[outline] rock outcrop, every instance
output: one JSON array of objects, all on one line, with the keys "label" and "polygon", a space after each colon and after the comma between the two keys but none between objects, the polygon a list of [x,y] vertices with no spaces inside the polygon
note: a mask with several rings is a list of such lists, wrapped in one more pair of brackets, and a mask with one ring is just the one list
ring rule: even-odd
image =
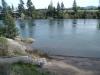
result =
[{"label": "rock outcrop", "polygon": [[26,55],[28,53],[25,52],[26,48],[23,43],[20,42],[22,41],[18,42],[18,41],[7,38],[1,37],[0,40],[1,40],[0,43],[0,56],[11,56],[22,55]]},{"label": "rock outcrop", "polygon": [[8,54],[11,55],[25,55],[26,54],[25,49],[26,51],[26,47],[22,44],[17,41],[11,39],[7,39],[7,44],[8,42],[7,46],[8,44]]}]

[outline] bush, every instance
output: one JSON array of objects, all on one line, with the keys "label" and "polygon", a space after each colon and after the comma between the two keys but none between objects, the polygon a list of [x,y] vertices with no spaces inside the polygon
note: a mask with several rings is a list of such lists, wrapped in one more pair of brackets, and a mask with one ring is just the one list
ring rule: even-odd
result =
[{"label": "bush", "polygon": [[42,71],[43,70],[40,71],[36,65],[29,64],[17,63],[15,65],[14,63],[11,67],[11,74],[9,75],[52,75],[48,72]]},{"label": "bush", "polygon": [[14,39],[18,34],[15,24],[13,17],[8,13],[6,13],[3,21],[4,25],[1,29],[0,27],[0,35],[8,38]]}]

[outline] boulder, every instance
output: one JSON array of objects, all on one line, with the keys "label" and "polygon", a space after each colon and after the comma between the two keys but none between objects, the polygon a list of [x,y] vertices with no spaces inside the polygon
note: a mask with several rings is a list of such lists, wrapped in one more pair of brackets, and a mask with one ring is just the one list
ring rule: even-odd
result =
[{"label": "boulder", "polygon": [[25,55],[26,54],[25,49],[26,51],[26,47],[20,43],[16,41],[11,39],[7,39],[8,45],[8,54],[11,55]]},{"label": "boulder", "polygon": [[0,50],[1,56],[9,56],[22,55],[26,55],[28,53],[25,52],[26,48],[24,45],[15,40],[2,37],[1,39],[0,37],[1,42],[0,40],[0,47],[1,49]]},{"label": "boulder", "polygon": [[17,41],[21,41],[23,39],[19,36],[16,36],[15,39]]},{"label": "boulder", "polygon": [[35,42],[35,39],[31,38],[25,38],[27,39],[22,39],[23,42],[29,44],[33,44],[31,43]]},{"label": "boulder", "polygon": [[48,65],[46,64],[48,63],[46,58],[34,58],[33,61],[33,63],[39,66],[39,67],[43,67],[44,65]]}]

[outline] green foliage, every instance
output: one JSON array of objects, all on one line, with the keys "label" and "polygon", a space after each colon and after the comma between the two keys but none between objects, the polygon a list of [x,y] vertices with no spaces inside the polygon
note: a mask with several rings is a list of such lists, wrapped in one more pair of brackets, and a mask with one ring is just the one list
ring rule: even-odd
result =
[{"label": "green foliage", "polygon": [[11,68],[11,74],[9,75],[51,75],[49,72],[39,71],[37,66],[35,65],[30,64],[16,63],[17,64],[13,64]]},{"label": "green foliage", "polygon": [[61,5],[61,9],[63,12],[64,8],[64,5],[62,1]]},{"label": "green foliage", "polygon": [[25,13],[24,3],[23,0],[20,0],[20,4],[18,6],[18,10],[20,17],[22,13]]},{"label": "green foliage", "polygon": [[33,5],[32,1],[30,0],[28,0],[27,2],[27,6],[29,10]]},{"label": "green foliage", "polygon": [[3,10],[2,11],[4,12],[3,21],[3,25],[4,23],[3,27],[0,27],[0,36],[4,36],[5,37],[14,39],[14,37],[16,37],[18,33],[17,32],[16,25],[15,27],[15,22],[12,16],[12,8],[11,10],[10,6],[8,6],[6,2],[4,1],[6,0],[2,0],[2,6]]},{"label": "green foliage", "polygon": [[98,8],[98,9],[100,13],[100,5]]},{"label": "green foliage", "polygon": [[27,12],[28,16],[33,17],[35,16],[33,15],[35,10],[35,8],[31,0],[29,0],[27,1],[27,5],[28,11]]},{"label": "green foliage", "polygon": [[57,4],[57,11],[58,13],[61,9],[59,2]]},{"label": "green foliage", "polygon": [[98,19],[100,19],[100,11],[97,12]]},{"label": "green foliage", "polygon": [[4,56],[8,55],[7,47],[8,49],[7,45],[7,41],[6,38],[2,37],[0,37],[0,56]]},{"label": "green foliage", "polygon": [[6,12],[8,6],[5,0],[2,0],[2,11],[5,12]]},{"label": "green foliage", "polygon": [[52,0],[48,7],[47,14],[48,17],[53,17],[54,16],[55,8],[53,6]]},{"label": "green foliage", "polygon": [[7,44],[7,42],[6,38],[2,37],[0,37],[0,43],[5,44]]},{"label": "green foliage", "polygon": [[2,34],[1,35],[5,37],[14,39],[18,34],[15,24],[15,22],[11,15],[8,13],[6,13],[5,16],[4,21],[3,19],[4,26],[2,30]]},{"label": "green foliage", "polygon": [[76,0],[74,0],[73,5],[73,9],[74,13],[77,13],[77,5]]},{"label": "green foliage", "polygon": [[61,8],[59,2],[57,4],[57,18],[60,18],[61,13],[60,12]]},{"label": "green foliage", "polygon": [[14,11],[14,7],[13,4],[11,8],[12,10],[13,11]]},{"label": "green foliage", "polygon": [[11,7],[9,6],[8,5],[7,11],[11,16],[13,13],[13,11]]},{"label": "green foliage", "polygon": [[0,11],[2,11],[2,6],[0,6]]},{"label": "green foliage", "polygon": [[52,1],[48,7],[46,15],[48,17],[56,18],[60,19],[58,18],[63,18],[64,12],[63,14],[64,5],[62,1],[61,5],[61,7],[58,1],[57,6],[57,8],[53,7]]},{"label": "green foliage", "polygon": [[[0,15],[0,19],[4,18],[4,16],[6,12],[9,12],[12,16],[17,17],[21,17],[23,19],[28,18],[35,19],[39,19],[52,18],[50,19],[55,18],[59,19],[68,18],[92,18],[96,19],[99,18],[100,20],[100,6],[97,7],[99,8],[91,8],[91,9],[89,8],[87,12],[84,7],[81,7],[77,6],[77,4],[76,0],[73,1],[73,8],[68,9],[64,9],[64,3],[62,2],[61,4],[58,2],[56,7],[54,7],[52,1],[51,2],[48,7],[48,9],[45,9],[41,10],[43,9],[38,10],[38,8],[36,11],[34,4],[33,6],[32,0],[27,0],[27,4],[25,5],[27,5],[27,9],[24,8],[24,1],[22,0],[20,0],[20,2],[18,6],[18,13],[14,14],[13,13],[14,8],[12,4],[12,8],[8,6],[6,2],[4,1],[6,0],[2,0],[2,7],[0,7],[0,11],[1,9],[3,13],[4,11],[4,14],[2,15]],[[1,31],[0,33],[1,35]]]},{"label": "green foliage", "polygon": [[4,33],[4,27],[0,27],[0,37],[2,37]]}]

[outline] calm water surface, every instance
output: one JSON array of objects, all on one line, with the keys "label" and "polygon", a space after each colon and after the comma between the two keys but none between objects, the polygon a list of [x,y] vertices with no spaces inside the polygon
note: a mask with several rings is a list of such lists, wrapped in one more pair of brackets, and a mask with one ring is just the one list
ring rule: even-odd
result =
[{"label": "calm water surface", "polygon": [[34,48],[39,49],[52,55],[65,55],[76,56],[93,57],[100,57],[100,20],[94,19],[85,19],[87,20],[81,19],[72,19],[56,20],[44,20],[40,19],[42,20],[23,20],[25,21],[18,20],[16,21],[16,25],[18,28],[21,36],[25,38],[30,37],[36,39],[36,42],[31,46]]}]

